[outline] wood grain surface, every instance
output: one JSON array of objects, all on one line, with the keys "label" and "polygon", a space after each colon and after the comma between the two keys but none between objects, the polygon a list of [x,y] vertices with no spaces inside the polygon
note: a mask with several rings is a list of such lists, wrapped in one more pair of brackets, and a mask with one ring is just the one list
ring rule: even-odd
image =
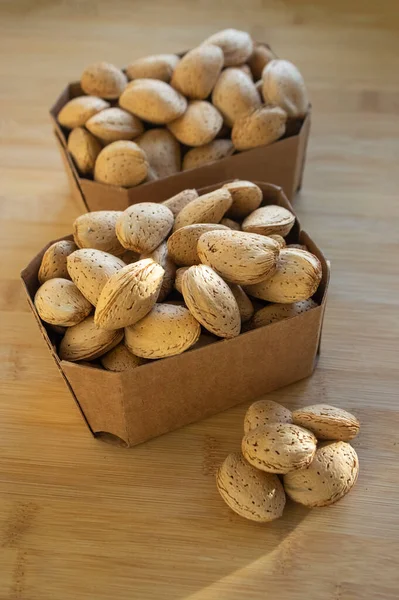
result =
[{"label": "wood grain surface", "polygon": [[[1,87],[0,162],[1,215],[0,508],[0,600],[170,600],[261,600],[278,597],[284,600],[397,600],[399,593],[399,441],[398,357],[399,147],[399,10],[393,0],[369,1],[186,1],[8,1],[0,4]],[[195,45],[211,33],[228,25],[250,30],[255,38],[268,40],[279,54],[296,62],[307,79],[315,111],[303,190],[296,205],[303,224],[332,261],[332,277],[319,366],[313,377],[268,396],[291,407],[324,401],[351,410],[362,420],[362,432],[354,444],[360,458],[360,478],[354,490],[336,506],[310,511],[289,503],[282,519],[267,526],[254,525],[233,514],[216,494],[214,471],[227,453],[239,448],[245,405],[130,450],[92,439],[46,348],[24,298],[18,272],[47,241],[68,233],[79,208],[73,204],[46,112],[67,81],[77,79],[85,64],[104,59],[120,65],[147,53],[176,51]]]}]

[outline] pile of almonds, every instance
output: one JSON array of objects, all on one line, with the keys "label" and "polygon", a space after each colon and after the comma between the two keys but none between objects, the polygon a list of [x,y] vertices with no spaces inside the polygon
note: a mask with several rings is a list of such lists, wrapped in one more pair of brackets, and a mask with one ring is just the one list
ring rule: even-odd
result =
[{"label": "pile of almonds", "polygon": [[360,428],[359,422],[355,416],[345,410],[324,404],[312,405],[292,412],[274,401],[260,400],[249,407],[244,419],[244,436],[242,442],[242,453],[230,454],[219,468],[217,475],[217,487],[223,499],[231,509],[241,516],[257,522],[269,522],[282,516],[286,501],[286,494],[292,500],[310,508],[328,506],[339,500],[350,491],[356,482],[359,470],[359,464],[356,452],[348,442],[358,435]]},{"label": "pile of almonds", "polygon": [[247,32],[228,28],[215,34],[181,57],[173,54],[164,54],[144,57],[133,62],[123,71],[110,63],[100,62],[87,66],[81,77],[81,88],[87,94],[71,99],[58,114],[59,124],[69,130],[68,149],[81,175],[102,183],[125,187],[132,187],[144,182],[166,177],[183,170],[192,169],[229,156],[235,152],[273,143],[284,135],[290,120],[303,118],[308,110],[308,96],[302,75],[292,63],[276,58],[268,46],[255,43]]},{"label": "pile of almonds", "polygon": [[277,205],[262,205],[263,191],[253,182],[237,180],[199,197],[195,189],[187,189],[162,203],[137,203],[123,211],[102,211],[83,214],[73,224],[74,241],[59,241],[50,246],[44,254],[38,275],[40,285],[34,300],[39,317],[63,336],[58,349],[60,358],[69,361],[91,361],[101,357],[103,368],[119,371],[139,366],[148,360],[177,355],[195,346],[239,335],[241,331],[264,326],[311,309],[317,305],[312,299],[321,281],[322,269],[319,260],[302,245],[287,244],[285,240],[296,220],[289,210]]}]

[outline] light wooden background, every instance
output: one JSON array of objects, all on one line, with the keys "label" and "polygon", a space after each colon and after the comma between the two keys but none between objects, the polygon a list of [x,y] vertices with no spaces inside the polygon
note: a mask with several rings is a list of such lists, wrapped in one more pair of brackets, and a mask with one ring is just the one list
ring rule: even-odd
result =
[{"label": "light wooden background", "polygon": [[[319,2],[262,0],[94,2],[81,0],[9,2],[0,3],[0,101],[1,286],[0,511],[0,600],[230,600],[280,598],[284,600],[397,600],[399,593],[399,441],[398,355],[399,147],[399,14],[392,0]],[[257,526],[235,516],[222,502],[215,489],[214,470],[227,453],[239,447],[245,405],[128,451],[91,438],[42,340],[24,299],[17,273],[47,241],[67,233],[78,210],[70,198],[46,112],[66,82],[77,78],[85,65],[100,58],[122,65],[145,53],[181,50],[196,44],[211,33],[228,25],[249,29],[255,38],[269,41],[280,55],[296,62],[307,79],[314,108],[313,128],[303,192],[296,205],[303,223],[332,261],[333,275],[324,331],[322,357],[315,376],[269,396],[291,407],[323,401],[354,411],[362,421],[362,433],[354,445],[360,456],[361,474],[355,490],[335,507],[310,511],[289,504],[282,519],[268,526]]]}]

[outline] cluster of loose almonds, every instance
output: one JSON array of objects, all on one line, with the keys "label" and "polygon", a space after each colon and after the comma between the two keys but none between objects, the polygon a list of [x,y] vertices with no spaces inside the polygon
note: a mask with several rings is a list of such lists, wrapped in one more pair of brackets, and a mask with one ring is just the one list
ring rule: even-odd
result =
[{"label": "cluster of loose almonds", "polygon": [[260,522],[269,522],[282,516],[287,496],[293,500],[308,507],[319,507],[331,505],[349,492],[357,480],[359,465],[357,454],[348,442],[358,435],[360,427],[358,419],[345,410],[324,404],[312,405],[292,412],[274,401],[260,400],[249,407],[244,420],[244,434],[241,453],[230,454],[219,468],[217,475],[217,487],[222,497],[231,509],[245,518]]},{"label": "cluster of loose almonds", "polygon": [[181,56],[170,54],[148,56],[134,61],[123,71],[110,63],[102,62],[87,66],[81,77],[81,88],[85,94],[71,99],[58,114],[58,123],[69,130],[68,148],[81,175],[92,177],[98,182],[125,187],[132,187],[144,182],[167,177],[182,170],[192,169],[229,156],[235,152],[273,143],[285,134],[287,120],[305,117],[309,103],[303,78],[297,68],[290,62],[276,58],[268,46],[255,43],[247,32],[227,28],[211,36],[200,45]]},{"label": "cluster of loose almonds", "polygon": [[[44,254],[38,275],[40,285],[34,300],[37,311],[43,321],[56,328],[66,328],[58,350],[62,360],[87,361],[100,358],[105,369],[122,370],[139,366],[147,360],[172,356],[183,352],[205,339],[234,338],[243,330],[255,329],[299,314],[317,306],[311,298],[317,290],[322,274],[320,260],[305,248],[287,245],[285,240],[296,220],[289,210],[277,205],[262,205],[262,190],[253,182],[237,180],[199,197],[196,189],[185,190],[162,203],[137,203],[123,211],[100,211],[80,215],[73,224],[73,241],[57,241]],[[250,296],[259,300],[256,311]]]}]

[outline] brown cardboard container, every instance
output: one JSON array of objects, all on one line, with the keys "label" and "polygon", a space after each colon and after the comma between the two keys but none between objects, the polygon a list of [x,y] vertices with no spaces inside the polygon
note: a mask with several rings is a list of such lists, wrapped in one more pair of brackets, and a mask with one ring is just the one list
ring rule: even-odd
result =
[{"label": "brown cardboard container", "polygon": [[[320,250],[297,221],[288,238],[290,243],[303,242],[321,261],[323,272],[322,281],[314,297],[319,306],[305,313],[268,326],[244,333],[234,339],[218,341],[205,347],[191,350],[177,356],[151,362],[128,372],[111,372],[62,360],[58,357],[53,335],[40,320],[33,303],[34,295],[39,286],[37,276],[42,257],[51,242],[34,258],[21,274],[30,307],[51,353],[86,421],[93,434],[106,432],[121,438],[127,446],[132,446],[219,412],[242,402],[255,399],[261,395],[311,375],[315,367],[318,354],[329,279],[329,266]],[[275,203],[293,210],[281,189],[266,183],[258,183],[264,194],[264,204]],[[219,184],[198,191],[204,193],[223,185]]]},{"label": "brown cardboard container", "polygon": [[307,145],[310,127],[310,111],[304,120],[291,121],[288,134],[282,139],[268,146],[263,146],[225,158],[199,168],[180,172],[174,175],[156,181],[148,182],[132,188],[124,188],[106,185],[80,176],[66,148],[67,142],[67,130],[59,125],[57,116],[63,106],[71,99],[83,93],[79,83],[75,82],[67,86],[51,109],[50,113],[58,146],[71,184],[71,190],[78,202],[83,203],[85,211],[110,210],[125,210],[129,205],[139,202],[152,201],[155,196],[159,202],[165,200],[184,189],[194,187],[202,187],[214,184],[220,181],[236,178],[265,181],[282,187],[288,199],[292,201],[296,192],[301,186],[305,162]]}]

